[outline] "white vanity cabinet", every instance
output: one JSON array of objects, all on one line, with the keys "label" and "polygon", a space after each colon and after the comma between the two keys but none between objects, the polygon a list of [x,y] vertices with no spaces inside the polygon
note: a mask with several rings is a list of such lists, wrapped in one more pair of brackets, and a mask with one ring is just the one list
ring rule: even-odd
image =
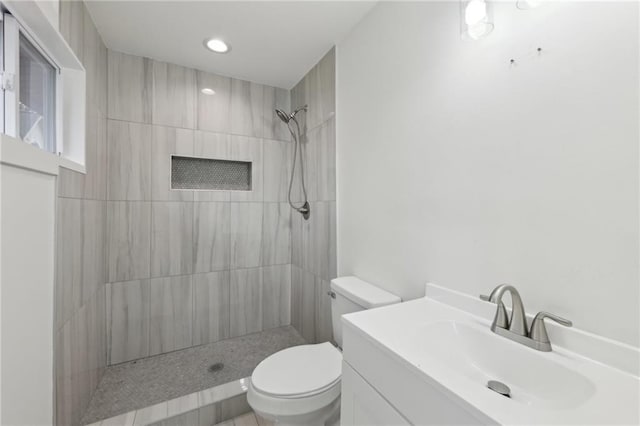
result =
[{"label": "white vanity cabinet", "polygon": [[[582,348],[593,354],[615,354],[607,358],[618,367],[614,368],[557,345],[552,352],[541,352],[493,333],[490,326],[495,307],[474,297],[437,290],[442,297],[438,300],[427,297],[385,307],[342,315],[343,351],[342,399],[341,415],[343,425],[418,425],[422,426],[527,424],[546,425],[570,424],[577,425],[640,425],[639,405],[640,397],[637,370],[621,371],[620,367],[638,359],[638,355],[606,340],[569,329],[558,330],[569,343],[582,339]],[[512,390],[509,398],[490,389],[486,384],[492,380],[500,381]]]},{"label": "white vanity cabinet", "polygon": [[343,355],[341,414],[341,426],[358,425],[358,426],[435,425],[496,425],[496,421],[483,415],[456,398],[452,398],[445,389],[423,376],[416,373],[404,363],[400,363],[351,325],[346,325],[343,329],[344,348]]},{"label": "white vanity cabinet", "polygon": [[352,368],[345,362],[343,362],[342,373],[341,420],[341,426],[359,425],[376,426],[403,425],[411,425],[408,421]]}]

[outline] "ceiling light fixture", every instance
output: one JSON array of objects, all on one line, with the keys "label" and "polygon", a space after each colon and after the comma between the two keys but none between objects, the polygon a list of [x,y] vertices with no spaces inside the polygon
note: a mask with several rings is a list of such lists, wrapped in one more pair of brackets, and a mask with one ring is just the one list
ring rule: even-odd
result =
[{"label": "ceiling light fixture", "polygon": [[541,5],[541,1],[537,0],[521,0],[517,1],[516,6],[519,9],[524,10],[528,10],[536,8]]},{"label": "ceiling light fixture", "polygon": [[206,39],[204,43],[207,48],[212,51],[216,53],[226,53],[230,50],[230,46],[225,42],[223,40],[217,39],[213,38],[215,39]]},{"label": "ceiling light fixture", "polygon": [[492,15],[491,4],[484,0],[461,1],[461,19],[462,31],[464,35],[469,37],[472,39],[477,40],[487,35],[493,30],[494,26],[491,15]]},{"label": "ceiling light fixture", "polygon": [[201,93],[205,94],[206,95],[214,95],[216,93],[213,89],[209,88],[203,88],[202,90],[201,88]]}]

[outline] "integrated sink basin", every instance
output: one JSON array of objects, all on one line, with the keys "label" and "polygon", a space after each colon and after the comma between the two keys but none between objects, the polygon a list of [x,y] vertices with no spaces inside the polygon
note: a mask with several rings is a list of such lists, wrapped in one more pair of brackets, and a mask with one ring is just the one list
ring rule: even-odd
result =
[{"label": "integrated sink basin", "polygon": [[416,338],[414,352],[424,359],[424,364],[448,370],[450,374],[460,375],[469,380],[469,386],[488,389],[487,384],[490,380],[498,381],[510,387],[510,398],[515,402],[538,407],[568,409],[586,401],[595,393],[595,385],[583,375],[559,363],[528,348],[494,334],[486,327],[459,321],[444,320],[427,324],[418,330],[420,338]]},{"label": "integrated sink basin", "polygon": [[[555,344],[551,352],[538,351],[492,332],[490,326],[496,308],[469,296],[456,306],[427,297],[391,306],[343,316],[344,362],[360,375],[412,424],[638,424],[640,420],[640,381],[637,374],[615,368]],[[594,351],[605,354],[611,352],[607,346]],[[630,348],[631,357],[638,356],[637,349]],[[497,381],[493,384],[494,390],[488,387],[489,381]],[[571,329],[568,333],[586,333]]]}]

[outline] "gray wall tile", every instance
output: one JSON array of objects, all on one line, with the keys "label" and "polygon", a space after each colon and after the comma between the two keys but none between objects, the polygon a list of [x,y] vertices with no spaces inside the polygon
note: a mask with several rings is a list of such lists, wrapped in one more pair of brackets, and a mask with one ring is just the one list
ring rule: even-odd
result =
[{"label": "gray wall tile", "polygon": [[301,335],[302,325],[302,270],[297,266],[291,264],[291,276],[290,313],[290,318],[291,324]]},{"label": "gray wall tile", "polygon": [[60,31],[63,36],[76,55],[78,59],[83,60],[84,48],[84,27],[86,10],[83,2],[71,1],[60,1],[59,16],[59,23]]},{"label": "gray wall tile", "polygon": [[142,280],[107,284],[109,312],[109,322],[108,331],[110,351],[109,361],[111,365],[147,356],[149,355],[149,280]]},{"label": "gray wall tile", "polygon": [[230,203],[204,202],[197,202],[194,206],[194,235],[193,239],[194,243],[193,247],[194,253],[194,272],[208,272],[229,269],[230,261]]},{"label": "gray wall tile", "polygon": [[193,276],[194,294],[194,327],[193,344],[197,345],[215,342],[229,337],[230,331],[230,312],[229,308],[230,298],[230,275],[229,271],[222,271],[202,274],[197,274]]},{"label": "gray wall tile", "polygon": [[142,124],[111,120],[108,120],[107,138],[108,142],[108,200],[151,200],[151,139],[152,135],[151,126]]},{"label": "gray wall tile", "polygon": [[[303,143],[299,144],[293,183],[292,188],[292,200],[301,205],[304,200],[304,194],[302,184],[302,175],[304,171],[304,179],[307,198],[310,202],[317,200],[317,148],[317,143],[311,143],[313,132],[307,132],[301,139]],[[300,153],[305,167],[301,167]]]},{"label": "gray wall tile", "polygon": [[[108,197],[113,200],[150,200],[154,203],[108,203],[109,279],[121,281],[157,276],[149,286],[154,292],[147,319],[153,344],[148,353],[157,353],[291,323],[310,341],[327,339],[327,303],[321,295],[335,271],[335,156],[333,51],[329,53],[291,92],[171,65],[109,52],[109,117],[139,123],[159,123],[163,125],[148,126],[148,147],[130,146],[131,136],[109,138]],[[172,153],[200,157],[252,161],[252,191],[170,191],[169,158]],[[293,213],[286,202],[293,144],[286,126],[274,115],[275,108],[289,109],[309,103],[310,111],[298,115],[304,131],[303,144],[308,195],[312,202],[312,218],[305,222],[298,213]],[[59,186],[70,196],[99,196],[99,182],[70,175]],[[99,87],[90,88],[94,104],[100,105]],[[302,198],[297,175],[293,198],[299,202]],[[214,96],[205,96],[199,92],[205,86],[217,91]],[[131,172],[129,164],[143,164],[142,169]],[[100,144],[95,144],[95,159],[99,158]],[[92,57],[90,67],[100,60]],[[81,295],[91,292],[82,288]]]},{"label": "gray wall tile", "polygon": [[107,51],[83,3],[62,1],[60,5],[60,29],[86,70],[86,118],[85,139],[86,143],[85,160],[86,174],[61,168],[58,180],[58,199],[56,245],[55,320],[54,337],[56,424],[79,424],[81,416],[106,367],[107,362],[106,281],[106,210],[105,205],[107,178],[107,143],[106,139],[107,89]]},{"label": "gray wall tile", "polygon": [[[305,89],[305,79],[308,77],[305,77],[298,82],[290,92],[291,102],[291,109],[294,110],[303,107],[304,105],[308,105],[308,101],[307,96]],[[300,114],[296,117],[301,127],[305,133],[308,127],[307,122],[307,118],[308,114],[305,112]]]},{"label": "gray wall tile", "polygon": [[86,133],[85,160],[86,174],[84,178],[84,186],[82,189],[82,197],[88,199],[94,199],[103,200],[106,198],[107,182],[107,126],[105,118],[98,114],[88,114],[86,118]]},{"label": "gray wall tile", "polygon": [[337,277],[337,214],[336,201],[330,201],[329,204],[329,245],[328,249],[329,257],[329,270],[328,274],[329,280]]},{"label": "gray wall tile", "polygon": [[177,202],[152,202],[151,213],[151,277],[161,277],[175,275],[185,275],[193,272],[193,203]]},{"label": "gray wall tile", "polygon": [[262,265],[269,265],[287,264],[291,263],[291,209],[288,203],[263,203],[263,210]]},{"label": "gray wall tile", "polygon": [[263,175],[264,187],[263,189],[265,202],[272,201],[287,201],[291,169],[292,164],[293,146],[293,142],[287,142],[265,139],[263,142]]},{"label": "gray wall tile", "polygon": [[230,249],[231,253],[230,264],[231,269],[256,267],[261,265],[262,239],[262,225],[263,203],[230,203]]},{"label": "gray wall tile", "polygon": [[232,136],[229,149],[230,159],[236,161],[250,161],[252,165],[251,183],[252,187],[251,191],[231,191],[231,201],[263,201],[263,144],[261,139],[238,136]]},{"label": "gray wall tile", "polygon": [[[230,133],[231,129],[231,80],[230,78],[208,73],[201,71],[197,71],[197,102],[198,118],[197,129],[202,130],[225,133]],[[204,88],[209,88],[215,91],[215,95],[206,95],[200,92]]]},{"label": "gray wall tile", "polygon": [[220,416],[219,421],[224,421],[229,419],[233,419],[242,414],[252,411],[251,407],[248,405],[246,392],[224,400],[219,403],[220,406],[219,413]]},{"label": "gray wall tile", "polygon": [[56,407],[55,413],[56,417],[56,424],[63,425],[71,424],[74,410],[73,399],[73,393],[74,389],[72,381],[72,370],[71,361],[73,332],[71,327],[76,324],[69,321],[61,328],[57,332],[55,338],[56,357],[55,358],[55,371],[54,375],[55,379]]},{"label": "gray wall tile", "polygon": [[[90,350],[88,346],[89,341],[88,318],[88,310],[86,305],[82,305],[79,309],[74,317],[71,321],[77,322],[76,329],[76,336],[71,347],[74,347],[71,357],[72,361],[72,367],[76,372],[71,376],[75,378],[75,385],[80,389],[90,389],[88,354]],[[90,395],[80,392],[76,393],[78,407],[87,407]],[[74,417],[78,414],[74,413]]]},{"label": "gray wall tile", "polygon": [[291,298],[291,316],[292,324],[300,333],[307,342],[316,342],[315,334],[316,328],[315,322],[316,318],[315,311],[316,307],[315,296],[315,278],[311,273],[292,265]]},{"label": "gray wall tile", "polygon": [[[292,228],[291,234],[292,258],[291,307],[292,323],[307,341],[324,341],[331,338],[330,302],[324,297],[331,278],[335,277],[336,269],[335,159],[335,50],[331,49],[291,91],[292,109],[307,104],[309,108],[307,113],[298,115],[304,134],[302,141],[308,197],[311,202],[311,218],[306,222],[300,214],[292,212],[291,218]],[[301,174],[298,169],[293,190],[293,199],[298,202],[303,199],[300,182]]]},{"label": "gray wall tile", "polygon": [[311,266],[310,270],[317,276],[325,280],[330,279],[330,258],[331,252],[330,248],[331,244],[330,234],[331,230],[331,202],[318,202],[313,204],[316,214],[316,221],[312,222],[310,240],[305,241],[305,246],[310,249],[306,252],[307,254],[306,263]]},{"label": "gray wall tile", "polygon": [[98,47],[100,51],[98,58],[98,70],[97,68],[98,77],[97,88],[98,86],[97,105],[98,109],[101,115],[107,118],[108,112],[108,50],[102,39]]},{"label": "gray wall tile", "polygon": [[93,306],[92,304],[91,310],[94,314],[95,322],[92,326],[92,335],[96,343],[95,344],[96,349],[93,354],[97,361],[96,386],[99,383],[108,363],[107,360],[108,353],[107,328],[108,328],[106,307],[107,309],[107,285],[105,284],[99,287],[95,294],[95,296],[92,300]]},{"label": "gray wall tile", "polygon": [[313,129],[330,118],[335,114],[335,50],[333,47],[308,74],[304,79],[304,86],[306,102],[309,106],[309,110],[307,116],[307,128]]},{"label": "gray wall tile", "polygon": [[290,94],[288,90],[274,87],[264,86],[264,110],[263,114],[264,120],[264,130],[263,135],[265,138],[278,140],[289,141],[291,137],[287,125],[278,118],[275,112],[276,109],[280,109],[288,113],[291,111]]},{"label": "gray wall tile", "polygon": [[149,330],[149,340],[150,356],[192,346],[192,325],[193,311],[192,276],[179,276],[175,277],[156,278],[149,280],[150,307]]},{"label": "gray wall tile", "polygon": [[319,70],[318,74],[320,90],[320,104],[317,110],[321,111],[320,118],[320,123],[324,122],[335,116],[336,104],[336,95],[335,48],[334,46],[323,58],[318,65]]},{"label": "gray wall tile", "polygon": [[315,277],[315,342],[319,343],[333,340],[333,335],[331,311],[331,297],[329,297],[330,287],[329,281],[323,280],[317,277]]},{"label": "gray wall tile", "polygon": [[293,214],[294,219],[292,230],[292,246],[294,251],[300,249],[299,254],[292,255],[292,262],[302,266],[302,268],[325,280],[329,279],[330,253],[330,226],[331,216],[330,212],[331,204],[328,202],[315,202],[311,204],[311,219],[306,221],[301,218],[296,218],[297,214]]},{"label": "gray wall tile", "polygon": [[263,329],[267,329],[291,324],[291,316],[290,312],[291,306],[291,264],[262,267],[263,280],[262,295]]},{"label": "gray wall tile", "polygon": [[134,420],[134,426],[147,426],[161,420],[166,418],[168,413],[168,400],[163,402],[159,403],[136,411],[136,414]]},{"label": "gray wall tile", "polygon": [[151,198],[155,201],[194,201],[194,191],[189,191],[171,190],[171,155],[193,156],[194,152],[194,131],[185,129],[160,126],[153,126],[151,148],[151,177],[152,185]]},{"label": "gray wall tile", "polygon": [[[86,93],[87,109],[91,111],[98,111],[100,108],[100,86],[106,84],[106,80],[101,78],[103,73],[98,68],[103,64],[100,56],[104,53],[101,48],[102,41],[92,21],[90,14],[85,11],[84,15],[83,30],[83,55],[82,62],[85,69],[86,85]],[[102,112],[107,112],[103,108]]]},{"label": "gray wall tile", "polygon": [[198,423],[199,426],[210,426],[214,425],[225,426],[233,426],[234,422],[233,419],[242,414],[247,413],[252,411],[251,407],[248,405],[247,400],[246,393],[245,393],[228,398],[216,403],[210,404],[200,407]]},{"label": "gray wall tile", "polygon": [[146,123],[151,123],[152,77],[151,60],[140,57],[108,50],[108,118],[112,119]]},{"label": "gray wall tile", "polygon": [[191,129],[195,128],[196,83],[195,70],[172,64],[157,61],[153,61],[152,67],[153,73],[152,119],[153,124],[171,126]]},{"label": "gray wall tile", "polygon": [[106,253],[105,238],[106,216],[106,202],[93,200],[83,200],[82,225],[82,243],[81,247],[82,253],[82,301],[83,303],[90,299],[95,293],[100,285],[106,283]]},{"label": "gray wall tile", "polygon": [[316,174],[316,199],[322,201],[331,201],[336,199],[336,157],[335,134],[335,119],[331,118],[320,126],[313,133],[313,139],[309,142],[316,145],[315,153],[316,155],[316,166],[315,170]]},{"label": "gray wall tile", "polygon": [[[291,211],[291,263],[301,268],[303,267],[303,226],[305,226],[308,233],[309,222],[304,220],[302,215],[296,211]],[[313,210],[311,214],[314,214]]]},{"label": "gray wall tile", "polygon": [[231,271],[230,295],[230,337],[233,337],[260,331],[262,330],[262,273],[261,268],[253,268],[249,269],[241,269]]},{"label": "gray wall tile", "polygon": [[59,198],[57,207],[56,254],[56,286],[55,291],[57,327],[61,327],[80,306],[82,297],[83,259],[82,245],[83,241],[82,210],[82,200],[76,199]]},{"label": "gray wall tile", "polygon": [[236,79],[232,79],[231,102],[231,134],[257,137],[262,137],[263,133],[263,118],[264,86],[256,83]]},{"label": "gray wall tile", "polygon": [[58,197],[73,198],[84,198],[86,174],[81,173],[61,167],[59,170],[59,174],[57,180],[57,185]]},{"label": "gray wall tile", "polygon": [[150,277],[150,241],[151,207],[150,202],[107,202],[108,227],[108,248],[109,282],[115,282],[146,278]]},{"label": "gray wall tile", "polygon": [[161,421],[150,424],[149,426],[190,426],[197,425],[199,420],[199,409],[195,409],[185,413],[176,415],[165,419]]}]

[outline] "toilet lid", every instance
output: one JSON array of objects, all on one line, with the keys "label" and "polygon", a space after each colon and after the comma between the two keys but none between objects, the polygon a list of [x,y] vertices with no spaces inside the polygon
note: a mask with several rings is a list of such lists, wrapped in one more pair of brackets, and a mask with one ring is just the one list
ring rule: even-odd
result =
[{"label": "toilet lid", "polygon": [[255,369],[251,377],[252,384],[258,391],[275,396],[286,397],[307,396],[319,393],[329,388],[340,379],[342,357],[341,352],[328,342],[325,343],[292,347],[278,352],[263,360]]}]

